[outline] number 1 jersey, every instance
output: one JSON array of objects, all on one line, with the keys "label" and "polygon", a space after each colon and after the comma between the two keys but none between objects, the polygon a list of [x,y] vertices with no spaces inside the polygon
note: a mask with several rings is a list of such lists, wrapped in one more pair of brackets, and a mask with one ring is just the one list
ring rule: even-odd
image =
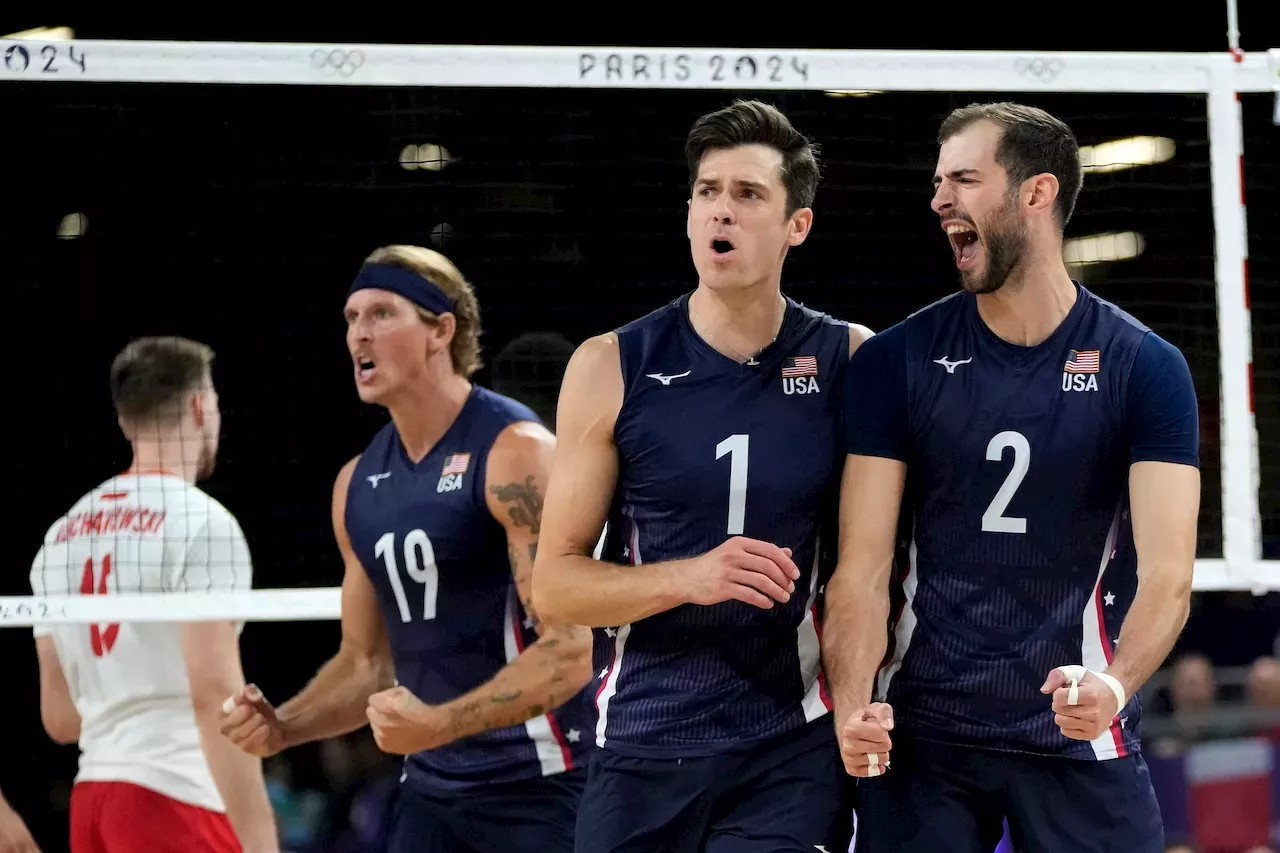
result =
[{"label": "number 1 jersey", "polygon": [[631,566],[697,557],[737,535],[788,547],[801,574],[789,601],[764,609],[735,600],[708,606],[686,604],[637,622],[595,630],[596,742],[608,750],[637,757],[672,758],[712,755],[798,728],[830,711],[819,655],[821,589],[834,565],[836,500],[843,461],[837,397],[849,354],[849,326],[788,299],[777,339],[746,364],[728,358],[705,343],[689,323],[687,294],[617,331],[625,393],[614,431],[620,467],[602,559]]},{"label": "number 1 jersey", "polygon": [[1140,702],[1132,696],[1107,732],[1091,743],[1064,738],[1041,686],[1053,667],[1073,663],[1104,671],[1113,657],[1122,622],[1136,590],[1136,558],[1128,505],[1129,467],[1140,460],[1198,465],[1198,424],[1195,394],[1187,364],[1178,351],[1122,310],[1077,285],[1075,303],[1056,330],[1038,346],[1016,346],[996,336],[981,319],[974,294],[960,292],[929,306],[864,343],[850,363],[845,394],[848,453],[899,459],[908,467],[901,516],[900,561],[891,609],[890,658],[878,677],[878,693],[894,706],[897,731],[948,742],[1101,761],[1138,751]]},{"label": "number 1 jersey", "polygon": [[[408,456],[392,422],[378,432],[355,466],[348,490],[345,520],[352,547],[377,592],[398,681],[426,704],[442,704],[485,684],[538,636],[517,595],[504,527],[490,514],[486,501],[486,467],[488,454],[498,435],[513,422],[539,420],[526,406],[476,385],[455,420],[429,453],[415,464]],[[590,701],[584,690],[563,704],[522,724],[484,732],[405,759],[405,781],[428,792],[455,790],[548,776],[584,765],[590,742]],[[530,519],[537,519],[541,506],[530,507]]]}]

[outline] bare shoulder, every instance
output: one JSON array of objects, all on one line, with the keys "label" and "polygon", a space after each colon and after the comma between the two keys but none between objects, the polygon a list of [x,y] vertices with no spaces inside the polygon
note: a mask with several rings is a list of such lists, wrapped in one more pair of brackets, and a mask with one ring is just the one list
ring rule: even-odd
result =
[{"label": "bare shoulder", "polygon": [[623,378],[617,333],[610,332],[589,338],[579,345],[567,365],[562,385],[558,415],[557,431],[563,434],[567,430],[580,432],[606,426],[611,430],[622,403],[623,393]]},{"label": "bare shoulder", "polygon": [[487,465],[490,472],[511,468],[543,467],[555,450],[556,441],[553,433],[543,425],[533,421],[516,421],[503,428],[494,441],[488,454]]},{"label": "bare shoulder", "polygon": [[621,363],[619,353],[619,343],[617,333],[613,331],[588,338],[576,349],[566,369],[566,378],[570,371],[585,378],[604,379],[615,377],[621,383]]},{"label": "bare shoulder", "polygon": [[851,357],[861,345],[861,344],[874,335],[874,332],[867,326],[855,323],[848,322],[850,340],[849,343],[849,353]]},{"label": "bare shoulder", "polygon": [[335,501],[340,495],[344,500],[352,477],[361,456],[358,454],[345,463],[339,470],[335,478],[334,489]]}]

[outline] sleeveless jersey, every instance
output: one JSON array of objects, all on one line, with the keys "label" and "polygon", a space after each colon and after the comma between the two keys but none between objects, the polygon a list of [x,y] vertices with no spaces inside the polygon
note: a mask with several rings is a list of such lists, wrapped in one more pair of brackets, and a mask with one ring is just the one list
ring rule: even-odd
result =
[{"label": "sleeveless jersey", "polygon": [[[33,635],[51,637],[73,701],[81,719],[78,781],[118,781],[135,783],[177,800],[222,813],[224,804],[210,772],[199,736],[181,644],[181,624],[152,622],[125,622],[100,624],[46,624],[35,627]],[[49,528],[29,573],[33,593],[38,596],[99,595],[114,597],[142,593],[248,591],[252,586],[252,565],[244,536],[235,518],[217,501],[179,476],[163,473],[126,473],[109,479],[84,496]]]},{"label": "sleeveless jersey", "polygon": [[684,605],[633,623],[595,630],[596,743],[620,754],[641,757],[686,757],[710,755],[794,729],[827,713],[831,709],[819,662],[821,590],[834,565],[836,500],[843,459],[837,398],[849,352],[849,326],[789,300],[777,339],[746,365],[726,357],[704,342],[689,323],[687,294],[617,331],[625,394],[614,430],[620,468],[601,558],[609,562],[633,565],[689,558],[709,552],[736,534],[790,548],[801,574],[790,602],[763,609],[734,600],[710,606]]},{"label": "sleeveless jersey", "polygon": [[1123,620],[1136,590],[1136,561],[1128,504],[1129,466],[1144,459],[1198,465],[1196,403],[1189,370],[1180,353],[1124,311],[1077,286],[1077,301],[1057,329],[1038,346],[1017,346],[999,338],[981,320],[974,295],[962,292],[941,300],[867,341],[851,361],[845,395],[850,453],[895,458],[907,463],[907,482],[901,513],[901,559],[891,612],[895,617],[888,659],[878,678],[878,694],[895,707],[896,731],[949,742],[1012,751],[1104,760],[1139,751],[1140,701],[1133,695],[1106,732],[1093,743],[1066,739],[1053,721],[1052,698],[1039,690],[1052,668],[1072,663],[1103,671],[1111,662]]},{"label": "sleeveless jersey", "polygon": [[[487,682],[538,638],[517,594],[509,560],[505,530],[490,513],[485,500],[487,455],[500,432],[515,421],[539,421],[523,404],[476,386],[447,432],[417,465],[408,457],[393,422],[378,432],[356,464],[348,491],[345,520],[351,544],[377,592],[388,633],[397,681],[427,704],[445,703]],[[582,765],[590,744],[590,696],[584,690],[560,707],[519,725],[488,731],[405,758],[406,783],[431,791],[465,789],[556,774]]]}]

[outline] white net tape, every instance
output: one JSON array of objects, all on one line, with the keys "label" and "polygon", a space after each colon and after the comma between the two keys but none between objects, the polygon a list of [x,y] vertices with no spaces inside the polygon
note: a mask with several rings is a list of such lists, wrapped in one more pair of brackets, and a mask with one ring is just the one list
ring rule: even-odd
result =
[{"label": "white net tape", "polygon": [[[660,48],[493,47],[0,40],[0,82],[162,83],[327,86],[540,88],[591,89],[819,90],[846,92],[1189,93],[1207,95],[1221,378],[1222,558],[1197,561],[1196,589],[1280,589],[1280,562],[1261,560],[1257,436],[1250,404],[1251,341],[1244,269],[1247,254],[1239,162],[1242,145],[1237,92],[1280,92],[1280,52],[1224,54],[744,50]],[[0,597],[0,627],[58,623],[232,619],[247,621],[338,619],[341,593],[337,588],[202,592]]]}]

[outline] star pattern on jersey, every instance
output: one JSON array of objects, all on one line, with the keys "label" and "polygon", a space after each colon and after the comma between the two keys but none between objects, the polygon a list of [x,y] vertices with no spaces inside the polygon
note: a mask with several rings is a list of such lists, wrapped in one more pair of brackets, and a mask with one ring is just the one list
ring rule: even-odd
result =
[{"label": "star pattern on jersey", "polygon": [[604,680],[607,676],[609,671],[607,667],[602,669],[598,677],[599,678]]},{"label": "star pattern on jersey", "polygon": [[607,637],[611,638],[616,637],[617,633],[617,629],[613,627],[606,627],[604,630]]},{"label": "star pattern on jersey", "polygon": [[565,735],[567,741],[574,744],[579,743],[581,738],[581,732],[575,728],[570,728]]},{"label": "star pattern on jersey", "polygon": [[1104,602],[1106,606],[1111,606],[1114,604],[1115,598],[1114,594],[1108,591],[1104,596]]},{"label": "star pattern on jersey", "polygon": [[527,629],[533,629],[536,623],[534,619],[531,615],[527,615],[523,622],[523,626]]},{"label": "star pattern on jersey", "polygon": [[630,549],[628,545],[623,545],[622,556],[625,558],[630,556]]}]

